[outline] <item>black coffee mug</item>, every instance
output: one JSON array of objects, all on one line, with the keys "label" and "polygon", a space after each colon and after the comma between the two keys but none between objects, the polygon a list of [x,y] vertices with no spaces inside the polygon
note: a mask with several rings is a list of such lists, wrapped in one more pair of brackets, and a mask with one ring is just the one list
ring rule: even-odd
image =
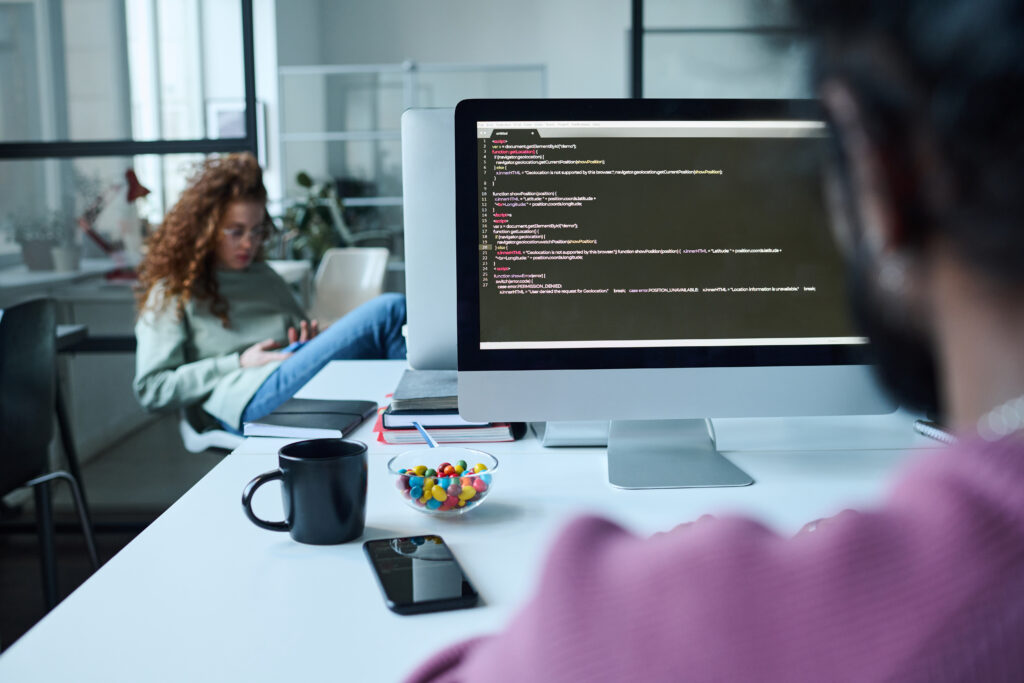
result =
[{"label": "black coffee mug", "polygon": [[[274,531],[288,531],[294,540],[302,543],[322,545],[343,543],[358,538],[364,531],[367,487],[367,446],[359,441],[336,439],[314,439],[287,444],[278,451],[279,469],[256,476],[244,489],[242,503],[248,518],[259,527]],[[260,486],[272,480],[280,480],[286,520],[279,522],[272,522],[257,518],[252,509],[252,497]]]}]

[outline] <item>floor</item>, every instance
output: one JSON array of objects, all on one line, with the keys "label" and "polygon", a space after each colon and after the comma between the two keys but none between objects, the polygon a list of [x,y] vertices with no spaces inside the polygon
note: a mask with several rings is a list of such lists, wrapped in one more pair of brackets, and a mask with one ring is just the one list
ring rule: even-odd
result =
[{"label": "floor", "polygon": [[[112,557],[220,461],[224,453],[213,451],[193,455],[184,450],[177,432],[177,416],[170,415],[151,422],[83,465],[84,486],[96,528],[96,537],[101,564]],[[6,648],[45,615],[37,540],[33,525],[27,533],[0,533],[0,634],[0,650]],[[60,598],[66,597],[91,574],[91,567],[66,487],[58,482],[55,494],[55,516],[58,526],[56,547]],[[29,502],[15,519],[5,519],[5,523],[32,522],[34,518]]]}]

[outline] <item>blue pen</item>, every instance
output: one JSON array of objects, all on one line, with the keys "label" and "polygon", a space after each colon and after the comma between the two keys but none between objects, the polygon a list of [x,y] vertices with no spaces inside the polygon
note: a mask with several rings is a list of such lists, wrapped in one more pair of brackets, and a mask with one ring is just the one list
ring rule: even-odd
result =
[{"label": "blue pen", "polygon": [[428,445],[432,448],[437,448],[438,444],[420,424],[419,422],[413,420],[413,424],[420,433]]}]

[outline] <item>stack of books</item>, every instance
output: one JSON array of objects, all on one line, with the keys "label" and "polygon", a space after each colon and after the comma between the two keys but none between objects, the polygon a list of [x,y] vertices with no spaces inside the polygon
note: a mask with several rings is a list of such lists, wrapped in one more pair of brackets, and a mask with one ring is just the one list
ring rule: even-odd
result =
[{"label": "stack of books", "polygon": [[458,415],[456,371],[438,370],[406,370],[391,398],[391,404],[381,409],[375,429],[378,433],[378,441],[390,444],[423,444],[424,440],[412,422],[419,422],[437,443],[458,443],[512,441],[519,436],[518,425],[506,423],[472,422],[463,419]]}]

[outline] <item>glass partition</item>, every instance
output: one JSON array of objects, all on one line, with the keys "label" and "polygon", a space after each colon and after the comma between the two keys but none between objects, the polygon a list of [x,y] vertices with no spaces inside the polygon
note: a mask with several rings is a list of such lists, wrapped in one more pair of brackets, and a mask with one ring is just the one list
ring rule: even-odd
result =
[{"label": "glass partition", "polygon": [[407,62],[402,64],[289,66],[278,69],[281,107],[281,152],[286,206],[304,198],[306,191],[296,180],[301,171],[320,183],[330,183],[344,202],[344,218],[354,232],[384,230],[392,233],[392,242],[400,244],[401,222],[401,158],[400,125],[402,111],[411,107],[454,107],[461,99],[491,97],[546,97],[547,78],[545,65],[430,64]]},{"label": "glass partition", "polygon": [[[178,198],[192,172],[205,156],[198,154],[173,154],[53,159],[0,160],[0,265],[18,263],[27,243],[46,245],[79,245],[85,256],[104,257],[106,248],[126,254],[129,258],[138,255],[146,234],[161,222],[166,211]],[[134,180],[125,175],[128,171],[134,172]],[[149,191],[146,195],[139,186]]]},{"label": "glass partition", "polygon": [[237,0],[98,0],[82,1],[29,0],[0,2],[0,143],[119,140],[151,141],[160,140],[231,139],[245,137],[242,19],[242,3]]},{"label": "glass partition", "polygon": [[406,106],[406,79],[402,71],[357,71],[340,73],[308,69],[285,75],[280,80],[280,96],[283,133],[289,135],[292,141],[300,140],[303,133],[321,140],[324,132],[398,131],[400,124],[400,117]]}]

